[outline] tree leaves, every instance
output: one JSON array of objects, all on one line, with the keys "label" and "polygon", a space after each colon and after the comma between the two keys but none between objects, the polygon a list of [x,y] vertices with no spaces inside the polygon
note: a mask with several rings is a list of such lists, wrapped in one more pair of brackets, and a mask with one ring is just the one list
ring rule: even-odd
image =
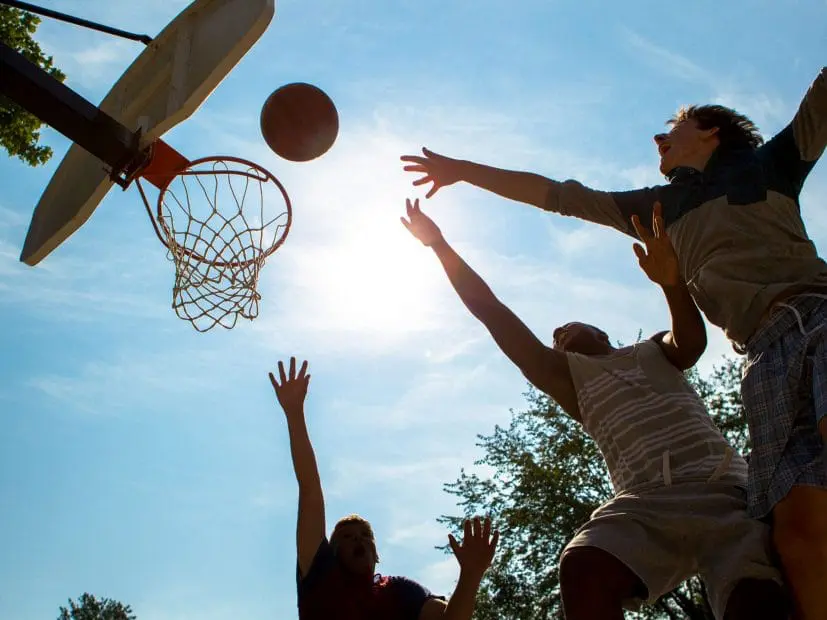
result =
[{"label": "tree leaves", "polygon": [[56,620],[135,620],[136,616],[132,612],[130,606],[111,599],[103,598],[98,599],[93,595],[85,593],[80,596],[77,604],[72,599],[68,599],[69,607],[60,607],[60,614]]},{"label": "tree leaves", "polygon": [[[40,130],[43,124],[39,119],[6,97],[0,96],[0,144],[12,157],[17,157],[32,166],[44,164],[49,160],[52,154],[52,148],[40,144]],[[54,66],[52,56],[45,56],[33,36],[41,19],[30,13],[0,4],[0,40],[46,71],[53,77],[63,82],[66,76]]]}]

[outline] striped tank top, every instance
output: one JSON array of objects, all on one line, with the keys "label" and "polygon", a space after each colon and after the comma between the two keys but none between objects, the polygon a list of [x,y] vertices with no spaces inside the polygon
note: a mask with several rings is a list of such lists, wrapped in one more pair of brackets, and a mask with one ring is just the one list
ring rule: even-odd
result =
[{"label": "striped tank top", "polygon": [[616,351],[606,356],[588,356],[569,352],[567,356],[584,428],[596,442],[607,463],[615,493],[636,492],[681,482],[719,481],[746,488],[747,463],[727,442],[710,417],[703,402],[681,372],[672,365],[654,340],[649,340]]}]

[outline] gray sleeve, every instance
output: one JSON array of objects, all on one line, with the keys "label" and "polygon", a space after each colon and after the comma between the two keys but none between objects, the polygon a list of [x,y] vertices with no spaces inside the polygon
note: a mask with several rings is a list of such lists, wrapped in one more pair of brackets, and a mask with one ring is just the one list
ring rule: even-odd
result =
[{"label": "gray sleeve", "polygon": [[654,203],[658,198],[658,188],[648,188],[619,192],[607,192],[589,188],[574,180],[568,180],[563,182],[551,181],[544,206],[545,210],[611,227],[625,234],[637,238],[630,220],[633,215],[637,215],[645,226],[651,226],[651,216]]}]

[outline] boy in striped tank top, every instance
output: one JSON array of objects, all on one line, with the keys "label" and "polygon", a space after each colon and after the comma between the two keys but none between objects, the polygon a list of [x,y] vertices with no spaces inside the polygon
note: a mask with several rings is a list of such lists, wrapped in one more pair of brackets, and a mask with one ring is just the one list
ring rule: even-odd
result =
[{"label": "boy in striped tank top", "polygon": [[596,510],[561,555],[560,583],[567,620],[623,620],[623,609],[635,609],[643,602],[652,603],[696,573],[704,582],[717,620],[753,619],[780,620],[788,618],[789,609],[780,574],[770,559],[769,526],[748,516],[746,500],[747,465],[722,436],[682,372],[695,364],[707,346],[705,328],[699,311],[681,277],[675,252],[665,232],[659,205],[655,205],[652,234],[634,217],[632,222],[645,246],[634,245],[642,269],[664,292],[672,318],[672,329],[629,347],[615,348],[604,331],[582,323],[570,323],[555,330],[553,347],[546,347],[494,294],[484,282],[447,243],[438,227],[419,209],[418,202],[407,202],[406,228],[436,254],[457,293],[470,312],[485,325],[500,348],[532,384],[550,396],[595,439],[606,461],[615,491],[614,498]]}]

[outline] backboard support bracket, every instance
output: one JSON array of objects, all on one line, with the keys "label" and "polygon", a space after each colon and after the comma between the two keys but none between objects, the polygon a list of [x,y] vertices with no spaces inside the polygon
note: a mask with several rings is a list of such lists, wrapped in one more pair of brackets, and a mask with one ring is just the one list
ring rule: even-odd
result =
[{"label": "backboard support bracket", "polygon": [[148,46],[153,40],[149,35],[133,33],[101,24],[49,9],[18,0],[1,0],[0,4],[6,5],[16,9],[33,13],[54,19],[119,37],[143,43]]},{"label": "backboard support bracket", "polygon": [[77,144],[110,167],[113,181],[124,188],[128,186],[135,171],[145,163],[146,159],[140,148],[140,132],[133,132],[61,82],[8,46],[0,41],[0,94],[10,99]]}]

